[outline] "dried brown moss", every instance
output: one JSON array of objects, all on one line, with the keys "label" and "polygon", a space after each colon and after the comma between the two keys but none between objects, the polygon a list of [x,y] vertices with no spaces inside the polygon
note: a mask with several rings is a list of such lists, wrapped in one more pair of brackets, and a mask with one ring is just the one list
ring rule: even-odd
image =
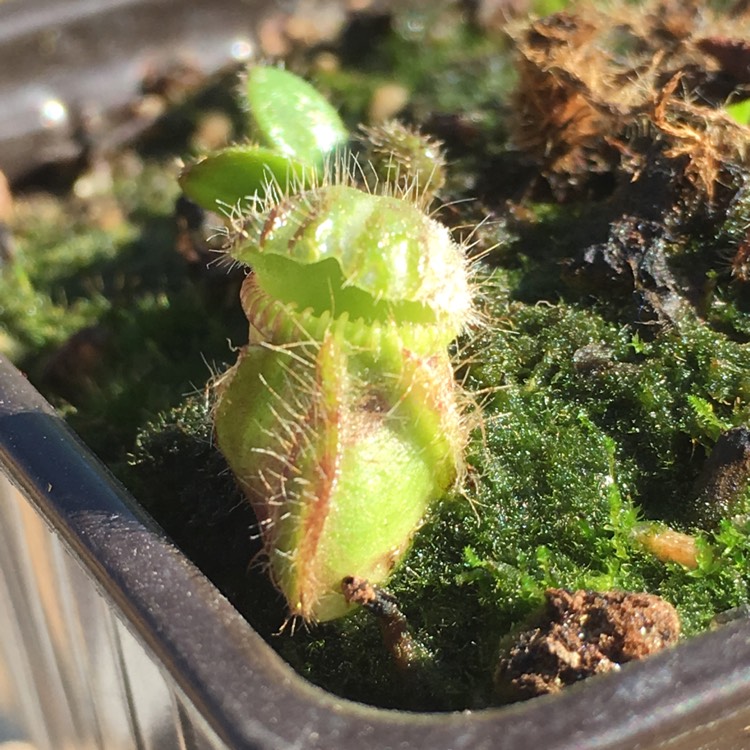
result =
[{"label": "dried brown moss", "polygon": [[515,25],[509,30],[516,46],[520,84],[516,93],[513,139],[517,147],[536,157],[553,189],[562,195],[585,185],[592,174],[621,170],[636,181],[657,155],[666,160],[691,197],[712,202],[719,185],[727,183],[735,166],[748,164],[747,143],[750,129],[730,118],[722,108],[730,97],[741,95],[750,80],[747,64],[750,53],[746,40],[750,35],[750,10],[739,10],[733,17],[719,16],[700,3],[684,3],[668,0],[643,6],[621,3],[602,9],[582,4],[574,11],[557,13],[540,20]]}]

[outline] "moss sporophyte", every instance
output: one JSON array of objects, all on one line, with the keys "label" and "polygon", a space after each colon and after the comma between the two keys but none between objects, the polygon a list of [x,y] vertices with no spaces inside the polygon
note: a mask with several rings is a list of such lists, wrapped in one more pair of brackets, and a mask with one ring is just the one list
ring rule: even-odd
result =
[{"label": "moss sporophyte", "polygon": [[[271,578],[284,595],[291,615],[314,621],[334,620],[352,608],[342,594],[342,580],[354,576],[376,583],[384,581],[407,548],[429,505],[461,478],[467,433],[460,390],[455,383],[448,346],[473,317],[472,297],[464,252],[446,229],[411,199],[415,184],[384,183],[380,192],[358,188],[344,166],[335,177],[325,176],[324,158],[340,143],[337,115],[304,82],[281,70],[255,69],[247,76],[251,114],[261,118],[255,129],[271,133],[271,161],[267,147],[238,147],[200,162],[183,175],[184,191],[210,207],[230,206],[229,255],[252,269],[241,288],[242,305],[250,325],[249,340],[234,366],[216,381],[214,423],[217,444],[253,506],[262,533]],[[289,113],[285,99],[275,100],[260,93],[270,80],[304,105]],[[316,147],[286,135],[310,122],[320,137]],[[303,125],[289,123],[298,116]]]}]

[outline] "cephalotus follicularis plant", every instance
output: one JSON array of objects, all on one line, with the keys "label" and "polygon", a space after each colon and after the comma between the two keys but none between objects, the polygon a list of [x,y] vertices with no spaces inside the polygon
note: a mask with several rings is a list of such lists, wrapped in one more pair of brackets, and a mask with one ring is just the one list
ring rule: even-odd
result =
[{"label": "cephalotus follicularis plant", "polygon": [[[286,598],[290,615],[309,621],[333,620],[351,609],[341,592],[342,579],[356,575],[376,584],[385,580],[408,547],[430,504],[461,480],[468,427],[461,388],[456,384],[448,347],[474,317],[472,291],[465,254],[444,226],[424,212],[430,195],[424,159],[413,159],[421,171],[409,182],[397,167],[396,178],[374,186],[357,186],[356,161],[341,152],[343,126],[332,108],[306,82],[276,68],[253,68],[248,75],[250,111],[262,145],[234,147],[208,157],[187,170],[181,180],[186,193],[208,207],[224,206],[228,212],[229,256],[252,269],[241,288],[242,305],[249,322],[249,339],[235,365],[215,382],[214,426],[217,444],[253,506],[261,530],[271,578]],[[284,130],[318,133],[317,147],[296,149]],[[387,133],[407,133],[416,145],[436,153],[436,174],[443,166],[435,144],[397,126]],[[294,127],[278,124],[290,122],[289,102],[297,102]]]}]

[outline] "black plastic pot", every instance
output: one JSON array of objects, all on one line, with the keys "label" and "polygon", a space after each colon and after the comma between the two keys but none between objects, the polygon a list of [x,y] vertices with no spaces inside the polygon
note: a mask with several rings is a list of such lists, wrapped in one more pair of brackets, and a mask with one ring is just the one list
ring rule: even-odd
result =
[{"label": "black plastic pot", "polygon": [[[160,750],[207,748],[406,750],[490,749],[503,750],[656,750],[737,750],[750,745],[750,621],[738,622],[615,674],[600,677],[557,696],[503,709],[435,715],[377,710],[332,697],[294,674],[187,558],[182,555],[11,364],[0,357],[0,734],[31,740],[37,749],[82,748]],[[210,37],[225,50],[210,65],[228,60],[227,45],[271,3],[136,0],[57,2],[50,0],[0,3],[0,166],[13,176],[82,148],[68,119],[57,128],[39,119],[38,101],[23,97],[42,85],[70,111],[87,103],[104,66],[113,81],[107,98],[95,98],[104,120],[134,97],[146,61],[183,48],[192,33],[183,22],[188,6],[203,20],[190,22],[203,41]],[[42,44],[51,32],[57,45]]]},{"label": "black plastic pot", "polygon": [[520,750],[730,749],[750,747],[750,621],[738,622],[615,674],[597,678],[561,695],[503,709],[440,715],[410,714],[374,709],[334,698],[296,676],[193,565],[170,542],[13,366],[0,358],[0,714],[12,717],[17,736],[30,738],[39,750],[67,747],[124,748],[281,748],[443,750],[458,748]]}]

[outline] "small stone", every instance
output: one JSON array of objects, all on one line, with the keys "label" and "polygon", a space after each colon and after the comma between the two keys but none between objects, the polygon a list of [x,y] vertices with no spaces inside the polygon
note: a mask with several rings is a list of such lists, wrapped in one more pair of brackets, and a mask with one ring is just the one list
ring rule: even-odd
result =
[{"label": "small stone", "polygon": [[394,82],[384,84],[378,87],[375,91],[371,100],[368,111],[368,119],[370,123],[379,123],[392,118],[397,114],[405,107],[409,100],[410,96],[409,91],[402,85]]},{"label": "small stone", "polygon": [[302,44],[307,47],[331,41],[339,36],[346,22],[346,10],[339,3],[321,2],[321,0],[302,0],[296,3],[294,13],[288,17],[284,29],[286,35],[293,43]]},{"label": "small stone", "polygon": [[286,21],[286,15],[279,12],[275,13],[261,21],[258,28],[258,35],[260,47],[263,54],[268,57],[275,58],[279,58],[288,55],[291,51],[291,43],[285,33],[284,29]]},{"label": "small stone", "polygon": [[316,55],[313,61],[313,66],[315,70],[321,73],[332,73],[336,72],[340,69],[341,61],[337,55],[329,51],[324,51]]},{"label": "small stone", "polygon": [[192,147],[199,152],[206,152],[219,149],[227,145],[232,140],[232,121],[224,112],[213,111],[203,114],[199,120],[194,134],[192,138]]},{"label": "small stone", "polygon": [[14,204],[12,195],[8,181],[6,177],[2,171],[0,171],[0,222],[9,222],[13,216],[13,210]]}]

